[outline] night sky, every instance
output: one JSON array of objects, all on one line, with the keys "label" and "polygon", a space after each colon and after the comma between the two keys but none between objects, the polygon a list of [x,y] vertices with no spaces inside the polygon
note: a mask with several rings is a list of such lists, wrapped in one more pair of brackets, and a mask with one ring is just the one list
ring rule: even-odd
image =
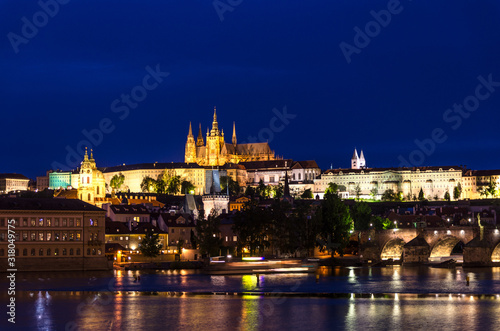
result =
[{"label": "night sky", "polygon": [[363,149],[369,167],[389,167],[402,165],[401,156],[412,165],[465,165],[473,169],[499,169],[500,138],[498,131],[500,115],[500,4],[497,0],[455,1],[359,1],[347,0],[325,1],[196,0],[156,1],[65,1],[56,8],[53,0],[44,0],[51,15],[44,14],[38,1],[3,0],[0,4],[1,112],[0,171],[21,173],[31,178],[42,175],[53,166],[62,168],[76,164],[71,152],[88,140],[82,132],[105,132],[93,135],[94,154],[98,166],[152,162],[182,162],[188,126],[192,120],[196,136],[200,121],[204,133],[211,124],[214,105],[229,143],[234,120],[239,142],[268,141],[277,154],[297,160],[315,159],[322,169],[349,166],[353,148]]}]

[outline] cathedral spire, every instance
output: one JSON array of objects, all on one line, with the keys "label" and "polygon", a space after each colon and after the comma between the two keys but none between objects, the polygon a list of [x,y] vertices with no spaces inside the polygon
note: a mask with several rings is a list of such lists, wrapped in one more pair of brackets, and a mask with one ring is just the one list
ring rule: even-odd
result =
[{"label": "cathedral spire", "polygon": [[217,118],[216,111],[216,107],[214,107],[214,111],[212,127],[211,134],[213,135],[217,135],[219,134]]},{"label": "cathedral spire", "polygon": [[189,137],[193,137],[192,130],[192,126],[190,121],[189,126],[188,138]]},{"label": "cathedral spire", "polygon": [[200,147],[204,145],[204,141],[203,139],[201,127],[201,122],[199,125],[199,129],[196,145],[198,147]]},{"label": "cathedral spire", "polygon": [[237,145],[237,141],[235,127],[235,122],[233,122],[233,130],[232,139],[232,143],[235,147]]},{"label": "cathedral spire", "polygon": [[87,147],[85,147],[84,161],[88,161]]}]

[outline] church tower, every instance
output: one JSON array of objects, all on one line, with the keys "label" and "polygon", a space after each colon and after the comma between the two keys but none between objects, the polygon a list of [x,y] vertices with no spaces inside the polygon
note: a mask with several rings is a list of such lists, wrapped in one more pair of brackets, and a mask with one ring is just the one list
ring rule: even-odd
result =
[{"label": "church tower", "polygon": [[[196,162],[196,145],[193,134],[192,135],[192,130],[191,121],[189,125],[189,130],[187,138],[187,140],[185,148],[185,162],[188,163],[192,163]],[[201,131],[201,126],[200,129]]]},{"label": "church tower", "polygon": [[351,169],[360,169],[359,164],[360,159],[359,158],[356,148],[355,149],[353,155],[351,159]]},{"label": "church tower", "polygon": [[105,198],[105,181],[102,172],[97,169],[95,160],[93,157],[93,152],[91,149],[91,155],[89,160],[86,147],[85,152],[84,159],[81,163],[80,169],[78,191],[78,197],[79,199],[92,204],[96,204],[96,198]]},{"label": "church tower", "polygon": [[366,163],[363,151],[362,149],[360,154],[359,161],[359,166],[360,170],[362,168],[366,168]]},{"label": "church tower", "polygon": [[226,162],[220,159],[221,148],[224,143],[223,133],[219,132],[216,112],[216,108],[214,106],[214,111],[212,127],[210,131],[207,135],[206,155],[208,160],[207,165],[212,166],[222,165]]}]

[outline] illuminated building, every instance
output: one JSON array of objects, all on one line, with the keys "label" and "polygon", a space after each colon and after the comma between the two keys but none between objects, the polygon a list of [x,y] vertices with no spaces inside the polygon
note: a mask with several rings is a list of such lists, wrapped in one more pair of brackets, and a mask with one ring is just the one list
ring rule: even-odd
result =
[{"label": "illuminated building", "polygon": [[161,213],[158,219],[158,227],[162,230],[168,233],[168,244],[166,248],[172,252],[177,249],[177,245],[181,242],[182,243],[182,247],[188,249],[192,248],[191,237],[191,232],[196,233],[196,225],[194,221],[190,215],[185,214]]},{"label": "illuminated building", "polygon": [[202,194],[204,189],[205,177],[205,169],[202,167],[195,164],[175,163],[141,163],[143,164],[125,165],[103,168],[103,171],[105,182],[109,184],[113,176],[121,174],[124,176],[124,182],[120,190],[134,192],[142,192],[141,185],[144,177],[150,177],[157,181],[158,176],[163,177],[165,173],[178,176],[181,178],[181,182],[184,180],[189,180],[195,187],[195,194]]},{"label": "illuminated building", "polygon": [[240,211],[244,209],[245,204],[249,202],[250,200],[250,198],[244,196],[233,199],[229,203],[229,210],[232,211]]},{"label": "illuminated building", "polygon": [[38,191],[42,191],[49,188],[49,174],[53,171],[51,170],[50,170],[46,172],[46,176],[40,176],[36,177],[36,181],[37,187],[36,187]]},{"label": "illuminated building", "polygon": [[346,195],[343,197],[356,196],[356,191],[359,187],[360,198],[371,199],[380,199],[383,193],[388,190],[392,190],[396,193],[400,192],[406,200],[410,200],[419,196],[421,188],[425,198],[431,200],[436,196],[442,200],[447,191],[453,198],[453,190],[462,180],[463,169],[458,166],[426,167],[402,168],[367,168],[363,153],[358,158],[356,150],[351,160],[351,169],[330,169],[324,172],[319,178],[314,181],[314,195],[318,194],[321,198],[330,183],[335,183],[339,187],[339,191]]},{"label": "illuminated building", "polygon": [[121,222],[106,221],[106,225],[105,244],[119,244],[128,250],[135,251],[139,250],[139,245],[148,231],[159,234],[159,242],[163,249],[167,249],[168,241],[168,233],[150,223],[142,223],[136,224],[130,228],[125,224]]},{"label": "illuminated building", "polygon": [[185,163],[195,163],[202,166],[221,166],[227,163],[236,163],[248,161],[271,160],[276,160],[274,151],[272,151],[267,143],[253,143],[237,144],[235,125],[233,122],[233,131],[231,144],[225,142],[223,130],[219,131],[216,112],[214,108],[212,128],[206,135],[206,145],[203,138],[200,124],[197,140],[195,141],[192,131],[191,123],[190,122],[185,151]]},{"label": "illuminated building", "polygon": [[202,197],[203,205],[203,209],[205,214],[204,217],[207,218],[210,213],[215,212],[216,215],[220,215],[222,213],[227,213],[229,206],[229,191],[222,192],[220,184],[220,175],[225,173],[216,169],[214,170],[206,170],[206,186],[205,193]]},{"label": "illuminated building", "polygon": [[27,191],[28,187],[29,179],[23,175],[19,174],[8,173],[6,174],[0,174],[0,193],[5,193],[23,191]]},{"label": "illuminated building", "polygon": [[[70,178],[68,172],[53,172],[49,173],[49,183],[57,183],[61,186],[54,193],[54,197],[70,199],[79,199],[100,207],[105,200],[106,193],[105,186],[105,180],[102,172],[96,167],[96,163],[91,150],[90,160],[86,148],[84,156],[84,159],[81,164],[80,168],[72,172]],[[71,179],[70,185],[68,185],[68,179]],[[67,186],[71,189],[66,190]]]},{"label": "illuminated building", "polygon": [[8,234],[8,224],[15,225],[15,243],[16,269],[24,271],[61,270],[103,270],[108,269],[108,264],[104,254],[104,233],[105,211],[80,200],[23,198],[0,198],[0,265],[3,270],[7,270]]},{"label": "illuminated building", "polygon": [[71,186],[72,180],[72,172],[68,171],[67,172],[59,171],[49,172],[49,189],[66,189]]}]

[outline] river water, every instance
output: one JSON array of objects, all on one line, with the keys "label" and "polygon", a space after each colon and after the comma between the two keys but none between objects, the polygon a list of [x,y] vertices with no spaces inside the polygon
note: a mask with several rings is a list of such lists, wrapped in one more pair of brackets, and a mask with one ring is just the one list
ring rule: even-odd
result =
[{"label": "river water", "polygon": [[[193,271],[161,271],[155,272],[137,271],[33,273],[16,273],[16,325],[8,324],[5,312],[1,314],[0,326],[1,330],[195,330],[270,330],[274,329],[351,330],[397,330],[406,329],[485,330],[500,329],[500,268],[472,269],[437,269],[425,267],[395,267],[381,268],[323,268],[318,271],[319,279],[313,274],[246,275],[212,276]],[[2,281],[0,299],[7,304],[7,283]],[[466,276],[471,281],[467,287]]]}]

